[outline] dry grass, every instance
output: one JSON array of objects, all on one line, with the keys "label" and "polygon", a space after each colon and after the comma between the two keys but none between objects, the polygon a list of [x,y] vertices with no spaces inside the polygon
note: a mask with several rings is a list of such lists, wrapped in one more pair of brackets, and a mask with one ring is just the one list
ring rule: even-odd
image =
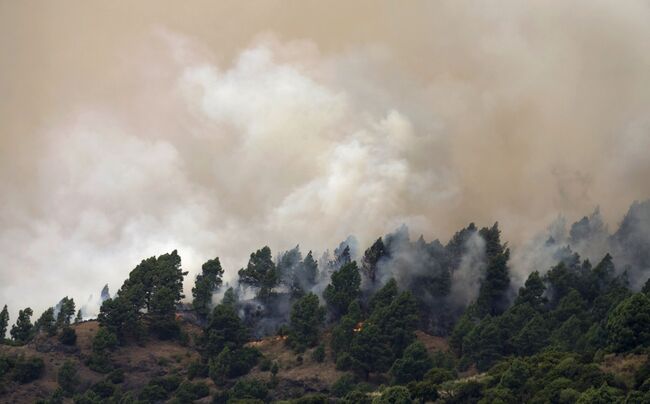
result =
[{"label": "dry grass", "polygon": [[639,368],[645,363],[648,358],[648,356],[644,354],[631,354],[623,355],[609,354],[604,357],[600,367],[601,370],[618,376],[629,388],[632,388],[634,384],[634,375]]}]

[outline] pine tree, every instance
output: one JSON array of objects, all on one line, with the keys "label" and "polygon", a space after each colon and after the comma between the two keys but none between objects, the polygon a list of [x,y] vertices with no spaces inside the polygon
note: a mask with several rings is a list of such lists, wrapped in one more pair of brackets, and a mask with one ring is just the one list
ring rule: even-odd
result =
[{"label": "pine tree", "polygon": [[292,307],[290,319],[289,332],[287,342],[295,351],[301,352],[308,348],[315,346],[318,342],[320,328],[325,318],[325,309],[320,306],[318,297],[314,293],[310,293],[299,299]]},{"label": "pine tree", "polygon": [[6,336],[6,333],[9,322],[9,316],[8,312],[7,305],[5,305],[0,313],[0,344],[2,344],[3,343]]},{"label": "pine tree", "polygon": [[33,326],[30,319],[33,314],[32,309],[28,307],[23,310],[19,310],[18,317],[10,332],[13,339],[18,342],[23,343],[27,342],[31,337],[33,329]]},{"label": "pine tree", "polygon": [[377,275],[379,262],[388,254],[387,250],[383,242],[382,238],[378,238],[373,244],[373,245],[366,250],[362,259],[361,269],[367,279],[373,284],[376,282]]},{"label": "pine tree", "polygon": [[482,281],[477,302],[480,314],[485,315],[499,315],[506,309],[508,302],[507,295],[510,285],[510,277],[507,263],[509,259],[510,252],[506,245],[500,243],[500,232],[497,222],[490,228],[482,228],[479,233],[486,243],[486,267],[485,276]]},{"label": "pine tree", "polygon": [[57,324],[54,315],[54,308],[49,308],[43,312],[43,313],[35,323],[33,328],[37,331],[44,331],[47,335],[52,336],[56,334]]},{"label": "pine tree", "polygon": [[224,271],[222,268],[218,257],[217,257],[208,261],[202,265],[202,273],[196,276],[195,286],[192,289],[193,300],[192,303],[193,307],[200,316],[205,317],[209,314],[213,295],[222,284],[222,278]]},{"label": "pine tree", "polygon": [[58,303],[59,309],[56,320],[57,327],[62,327],[70,324],[72,319],[75,314],[75,303],[73,299],[66,296]]},{"label": "pine tree", "polygon": [[238,273],[240,284],[253,287],[258,288],[258,298],[263,301],[268,300],[279,280],[275,265],[273,262],[270,248],[266,246],[261,249],[251,254],[246,268],[240,269]]},{"label": "pine tree", "polygon": [[519,294],[516,300],[515,304],[529,303],[534,309],[539,310],[543,308],[548,303],[548,299],[544,295],[546,288],[538,271],[533,271],[528,277],[523,288],[519,288]]},{"label": "pine tree", "polygon": [[339,317],[345,314],[350,303],[358,298],[360,293],[360,274],[356,262],[353,261],[333,273],[331,277],[331,282],[324,291],[323,296],[329,307],[335,316]]}]

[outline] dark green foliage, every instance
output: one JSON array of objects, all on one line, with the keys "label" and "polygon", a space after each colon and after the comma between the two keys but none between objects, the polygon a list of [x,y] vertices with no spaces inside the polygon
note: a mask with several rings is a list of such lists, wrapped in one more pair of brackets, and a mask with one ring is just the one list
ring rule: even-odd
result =
[{"label": "dark green foliage", "polygon": [[57,327],[62,327],[70,324],[71,320],[75,314],[75,304],[73,299],[66,296],[59,302],[58,307],[59,309],[56,320]]},{"label": "dark green foliage", "polygon": [[114,384],[118,384],[123,383],[125,379],[123,370],[119,369],[115,369],[107,375],[106,380]]},{"label": "dark green foliage", "polygon": [[209,373],[209,366],[201,361],[193,361],[188,367],[188,379],[191,380],[197,377],[208,377]]},{"label": "dark green foliage", "polygon": [[345,371],[351,369],[352,365],[353,364],[351,355],[347,352],[344,352],[336,356],[336,370],[343,371]]},{"label": "dark green foliage", "polygon": [[237,296],[233,288],[231,287],[230,287],[225,291],[221,304],[225,305],[229,305],[234,307],[238,301]]},{"label": "dark green foliage", "polygon": [[388,339],[375,324],[365,324],[363,328],[355,337],[350,349],[350,354],[352,361],[352,366],[354,370],[362,375],[367,379],[370,372],[384,372],[388,371],[395,358]]},{"label": "dark green foliage", "polygon": [[176,250],[172,252],[144,260],[133,270],[118,292],[116,297],[103,301],[98,318],[101,325],[107,328],[116,335],[121,343],[125,342],[126,338],[130,336],[136,339],[141,339],[143,332],[143,327],[141,323],[142,309],[146,309],[149,314],[153,330],[162,338],[171,338],[177,336],[178,329],[175,320],[175,310],[176,306],[184,296],[182,287],[183,277],[188,273],[181,270],[181,259]]},{"label": "dark green foliage", "polygon": [[490,228],[484,228],[479,231],[480,236],[485,240],[486,246],[486,266],[485,275],[481,283],[477,304],[481,315],[497,315],[502,313],[506,309],[508,302],[507,293],[510,286],[510,279],[509,270],[507,264],[510,253],[505,244],[501,244],[500,239],[500,232],[497,222]]},{"label": "dark green foliage", "polygon": [[439,398],[438,390],[436,385],[428,381],[424,381],[420,382],[412,382],[407,385],[407,387],[411,395],[412,400],[419,403],[433,402]]},{"label": "dark green foliage", "polygon": [[176,391],[174,395],[175,399],[174,403],[175,402],[180,403],[191,403],[209,395],[209,388],[207,384],[203,382],[189,383],[191,382],[183,382]]},{"label": "dark green foliage", "polygon": [[219,355],[209,361],[209,376],[219,385],[225,383],[227,379],[241,376],[246,374],[256,365],[260,355],[259,351],[253,348],[246,347],[234,350],[225,347]]},{"label": "dark green foliage", "polygon": [[620,390],[609,386],[605,383],[598,388],[592,387],[582,393],[576,403],[579,404],[609,404],[619,402],[623,399],[624,395]]},{"label": "dark green foliage", "polygon": [[375,241],[375,243],[365,251],[362,261],[361,269],[366,278],[372,283],[375,283],[377,279],[378,265],[381,259],[385,257],[388,253],[381,237]]},{"label": "dark green foliage", "polygon": [[205,329],[205,352],[208,357],[213,357],[219,354],[226,346],[233,350],[241,347],[247,342],[249,335],[248,331],[242,323],[233,306],[222,304],[215,307],[208,319],[208,323]]},{"label": "dark green foliage", "polygon": [[111,331],[121,342],[125,342],[126,338],[130,336],[138,339],[143,331],[140,321],[140,306],[134,306],[128,298],[124,297],[130,294],[141,290],[141,286],[134,286],[131,290],[123,292],[122,294],[103,302],[98,316],[98,320],[101,326]]},{"label": "dark green foliage", "polygon": [[148,402],[158,402],[167,399],[169,395],[167,391],[161,386],[156,384],[147,384],[143,389],[139,395],[138,398],[143,401]]},{"label": "dark green foliage", "polygon": [[75,318],[74,323],[77,324],[83,321],[82,312],[81,314],[81,309],[79,309]]},{"label": "dark green foliage", "polygon": [[528,303],[534,310],[541,310],[548,303],[548,299],[544,295],[546,288],[538,271],[533,271],[528,277],[523,288],[519,288],[519,293],[515,303],[518,305]]},{"label": "dark green foliage", "polygon": [[304,396],[290,401],[290,404],[327,404],[330,402],[327,396],[323,394],[308,394]]},{"label": "dark green foliage", "polygon": [[268,396],[268,389],[265,383],[259,380],[253,379],[248,380],[241,380],[237,381],[231,390],[231,397],[235,399],[251,399],[266,400]]},{"label": "dark green foliage", "polygon": [[222,284],[222,278],[224,271],[222,268],[218,256],[216,258],[209,260],[202,265],[202,272],[196,276],[195,285],[192,289],[193,300],[191,304],[198,314],[205,317],[209,314],[213,295]]},{"label": "dark green foliage", "polygon": [[253,287],[258,288],[258,298],[264,301],[268,299],[279,280],[275,265],[273,262],[270,248],[266,246],[261,249],[251,254],[246,268],[240,269],[238,273],[240,284]]},{"label": "dark green foliage", "polygon": [[49,308],[43,312],[43,314],[39,318],[34,324],[34,330],[46,333],[48,336],[52,336],[56,334],[57,324],[54,315],[54,308]]},{"label": "dark green foliage", "polygon": [[[522,356],[527,356],[532,355],[538,352],[547,344],[547,340],[549,336],[549,329],[542,316],[536,313],[513,338],[512,342],[515,352]],[[479,369],[486,369],[486,367],[482,367]]]},{"label": "dark green foliage", "polygon": [[289,331],[287,340],[287,344],[293,349],[298,352],[302,352],[307,348],[315,346],[318,343],[320,328],[325,318],[325,309],[321,307],[317,295],[310,293],[301,298],[293,305],[291,310]]},{"label": "dark green foliage", "polygon": [[265,371],[270,371],[271,367],[273,363],[271,360],[266,357],[264,357],[260,362],[259,369],[260,367],[260,371],[267,372]]},{"label": "dark green foliage", "polygon": [[373,295],[369,302],[368,307],[369,312],[374,312],[375,310],[384,308],[389,306],[398,295],[399,293],[397,283],[394,278],[391,278],[384,286]]},{"label": "dark green foliage", "polygon": [[90,369],[102,373],[109,373],[112,369],[112,364],[110,358],[110,352],[117,346],[118,341],[116,336],[106,328],[100,327],[92,342],[92,352],[87,364]]},{"label": "dark green foliage", "polygon": [[607,330],[609,337],[609,342],[615,351],[620,352],[633,349],[638,346],[646,346],[650,345],[650,299],[644,293],[637,293],[626,299],[617,306],[610,315],[607,321]]},{"label": "dark green foliage", "polygon": [[333,328],[330,342],[331,348],[336,359],[339,353],[345,352],[349,352],[354,335],[354,330],[358,325],[361,320],[361,309],[358,301],[353,301],[349,306],[347,314],[343,316],[337,325]]},{"label": "dark green foliage", "polygon": [[370,396],[365,392],[355,390],[345,396],[341,402],[344,404],[371,404],[372,400]]},{"label": "dark green foliage", "polygon": [[88,389],[85,393],[81,394],[74,395],[74,404],[99,404],[105,401],[95,392],[91,389]]},{"label": "dark green foliage", "polygon": [[482,320],[479,324],[470,331],[464,339],[463,346],[463,354],[468,358],[475,362],[477,367],[480,371],[484,371],[488,369],[498,360],[502,358],[501,349],[502,345],[501,330],[496,320],[489,316]]},{"label": "dark green foliage", "polygon": [[66,394],[73,394],[79,382],[79,378],[76,364],[70,360],[66,360],[63,364],[59,369],[57,375],[57,381],[59,385]]},{"label": "dark green foliage", "polygon": [[58,338],[60,343],[61,342],[64,346],[65,345],[71,346],[76,344],[77,336],[75,330],[71,327],[64,327],[61,331],[61,332]]},{"label": "dark green foliage", "polygon": [[312,353],[312,359],[314,362],[321,363],[325,360],[325,345],[322,343],[316,347]]},{"label": "dark green foliage", "polygon": [[43,373],[44,369],[44,361],[40,358],[35,358],[23,359],[21,358],[15,362],[13,373],[13,380],[19,383],[24,384],[39,379]]},{"label": "dark green foliage", "polygon": [[6,336],[6,333],[9,322],[9,316],[8,312],[7,305],[4,305],[3,309],[0,312],[0,344],[3,343]]},{"label": "dark green foliage", "polygon": [[393,379],[393,383],[398,384],[406,384],[412,381],[420,381],[433,365],[433,363],[426,349],[422,343],[416,341],[407,347],[403,354],[402,358],[396,360],[390,369],[390,373]]},{"label": "dark green foliage", "polygon": [[181,380],[179,376],[175,375],[170,376],[153,378],[149,383],[151,385],[158,385],[162,387],[166,392],[170,393],[174,391],[180,386]]},{"label": "dark green foliage", "polygon": [[379,397],[375,398],[372,402],[374,404],[409,404],[413,403],[410,391],[406,387],[400,386],[394,386],[385,389]]},{"label": "dark green foliage", "polygon": [[23,310],[20,310],[18,316],[16,323],[12,327],[10,332],[13,339],[19,343],[23,343],[28,342],[32,335],[33,327],[31,321],[31,317],[33,313],[32,309],[28,307]]},{"label": "dark green foliage", "polygon": [[108,381],[102,380],[92,386],[91,389],[94,392],[100,397],[105,399],[110,397],[114,394],[116,389],[114,385]]},{"label": "dark green foliage", "polygon": [[331,387],[331,391],[333,395],[337,397],[341,397],[345,396],[353,390],[356,384],[355,378],[349,374],[345,374],[339,378]]},{"label": "dark green foliage", "polygon": [[451,370],[438,367],[434,367],[427,372],[424,376],[424,380],[434,385],[438,385],[446,381],[455,379],[457,375]]},{"label": "dark green foliage", "polygon": [[234,359],[230,348],[225,347],[217,357],[209,361],[209,374],[210,378],[214,381],[216,385],[223,385],[229,377],[231,363]]},{"label": "dark green foliage", "polygon": [[333,314],[337,317],[345,315],[350,304],[359,297],[360,291],[360,276],[356,262],[350,262],[331,274],[331,282],[324,291],[323,296]]}]

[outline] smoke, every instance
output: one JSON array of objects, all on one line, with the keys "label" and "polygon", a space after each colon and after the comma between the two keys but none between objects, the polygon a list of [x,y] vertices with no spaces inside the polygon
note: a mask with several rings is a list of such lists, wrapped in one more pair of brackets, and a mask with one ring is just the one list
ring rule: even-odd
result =
[{"label": "smoke", "polygon": [[[142,258],[178,249],[189,275],[185,287],[187,295],[202,262],[219,255],[231,283],[251,251],[268,243],[275,252],[300,244],[304,251],[322,252],[353,233],[362,247],[404,223],[416,234],[446,238],[469,220],[487,224],[498,220],[514,251],[560,213],[572,220],[600,205],[603,232],[616,227],[630,201],[650,197],[650,158],[650,68],[650,10],[646,2],[573,1],[558,3],[441,2],[375,6],[296,5],[281,16],[269,5],[244,6],[203,4],[199,14],[159,1],[155,6],[144,1],[137,6],[99,11],[83,6],[47,8],[36,14],[17,3],[0,14],[0,40],[9,57],[3,58],[0,85],[9,96],[0,101],[0,257],[0,303],[9,303],[13,320],[18,309],[30,304],[37,314],[67,294],[79,303],[107,282],[114,291]],[[553,248],[535,242],[541,268],[552,261]],[[529,257],[514,265],[523,278],[531,268]],[[96,21],[87,27],[78,21]]]}]

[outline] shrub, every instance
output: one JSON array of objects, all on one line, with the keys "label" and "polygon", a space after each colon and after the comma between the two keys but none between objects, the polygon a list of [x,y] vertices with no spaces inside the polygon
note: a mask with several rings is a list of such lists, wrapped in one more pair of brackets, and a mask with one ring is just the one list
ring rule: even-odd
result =
[{"label": "shrub", "polygon": [[103,380],[93,385],[91,388],[99,397],[104,398],[108,398],[112,396],[115,392],[115,386],[111,383],[105,380]]},{"label": "shrub", "polygon": [[163,388],[166,392],[170,393],[175,391],[179,387],[181,380],[179,376],[175,375],[164,377],[157,377],[153,379],[148,383],[151,385],[157,385]]},{"label": "shrub", "polygon": [[168,392],[164,388],[159,385],[155,384],[149,384],[140,392],[139,399],[144,401],[151,402],[155,402],[167,399],[168,397]]},{"label": "shrub", "polygon": [[269,359],[265,357],[261,360],[260,365],[260,370],[265,372],[270,370],[272,365],[272,361]]},{"label": "shrub", "polygon": [[31,358],[26,360],[22,359],[17,360],[15,365],[13,379],[18,382],[22,384],[28,383],[37,379],[40,378],[44,370],[44,361],[40,358]]},{"label": "shrub", "polygon": [[189,364],[188,369],[188,379],[192,380],[193,378],[198,377],[207,377],[208,375],[208,366],[204,363],[200,361],[196,361]]},{"label": "shrub", "polygon": [[65,345],[71,346],[76,344],[77,336],[75,330],[71,327],[64,327],[61,332],[58,338],[60,342],[61,343]]},{"label": "shrub", "polygon": [[124,373],[121,369],[117,369],[113,371],[107,376],[107,380],[114,384],[119,384],[123,382],[124,382]]},{"label": "shrub", "polygon": [[231,397],[237,399],[251,399],[266,400],[268,396],[268,389],[265,383],[259,380],[253,379],[248,380],[240,380],[235,384],[231,390]]},{"label": "shrub", "polygon": [[354,377],[348,374],[345,374],[338,379],[332,386],[331,389],[332,393],[337,397],[341,397],[345,396],[354,389],[355,383]]},{"label": "shrub", "polygon": [[342,371],[348,370],[351,368],[352,364],[352,359],[348,353],[344,352],[339,355],[338,356],[336,362],[336,369]]},{"label": "shrub", "polygon": [[318,345],[318,346],[312,353],[312,360],[318,363],[322,363],[324,361],[325,357],[325,347],[322,343]]},{"label": "shrub", "polygon": [[381,396],[375,398],[372,402],[374,404],[409,404],[413,403],[409,391],[406,387],[402,386],[394,386],[386,389],[382,392]]},{"label": "shrub", "polygon": [[59,369],[57,376],[57,380],[64,393],[69,394],[73,394],[79,382],[78,373],[77,368],[74,362],[67,360]]},{"label": "shrub", "polygon": [[209,388],[207,384],[202,382],[195,383],[187,382],[183,382],[175,392],[175,398],[174,402],[183,403],[189,403],[209,395]]}]

